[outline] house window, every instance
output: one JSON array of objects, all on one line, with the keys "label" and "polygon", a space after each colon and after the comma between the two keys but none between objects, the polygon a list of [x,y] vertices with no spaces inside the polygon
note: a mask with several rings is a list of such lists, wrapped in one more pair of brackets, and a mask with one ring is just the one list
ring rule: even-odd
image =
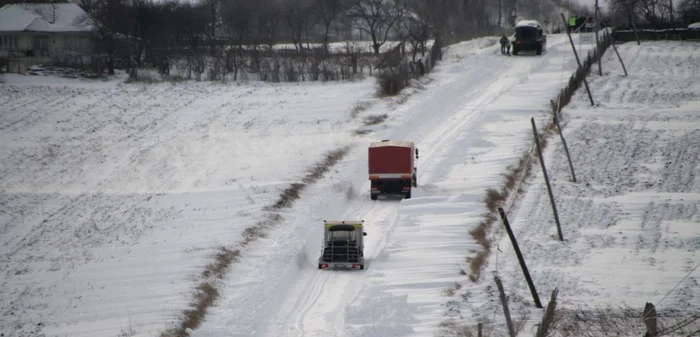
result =
[{"label": "house window", "polygon": [[79,36],[64,36],[64,49],[68,50],[69,51],[77,51],[81,50],[84,46],[83,38]]},{"label": "house window", "polygon": [[0,35],[0,50],[4,51],[17,50],[19,47],[19,41],[18,36],[6,36]]}]

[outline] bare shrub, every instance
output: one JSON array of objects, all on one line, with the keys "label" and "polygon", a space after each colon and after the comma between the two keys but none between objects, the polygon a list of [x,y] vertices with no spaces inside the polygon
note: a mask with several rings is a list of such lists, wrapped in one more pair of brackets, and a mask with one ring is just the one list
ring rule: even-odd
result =
[{"label": "bare shrub", "polygon": [[333,166],[337,163],[348,153],[350,147],[344,147],[327,153],[321,163],[315,165],[308,174],[304,177],[302,181],[306,184],[312,183],[319,179]]},{"label": "bare shrub", "polygon": [[408,71],[402,67],[399,69],[390,69],[382,71],[377,77],[378,81],[378,97],[394,96],[400,93],[401,90],[408,86],[410,75]]},{"label": "bare shrub", "polygon": [[355,118],[362,112],[366,110],[374,104],[371,102],[365,101],[361,101],[363,102],[357,102],[353,107],[350,112],[350,114],[351,118]]},{"label": "bare shrub", "polygon": [[240,251],[221,246],[214,255],[214,261],[206,266],[204,271],[202,273],[202,277],[207,278],[214,277],[219,279],[223,278],[226,272],[234,261],[240,256]]},{"label": "bare shrub", "polygon": [[479,281],[481,271],[486,264],[487,260],[490,255],[490,250],[480,250],[475,256],[468,259],[470,266],[470,272],[469,277],[470,281],[475,282]]},{"label": "bare shrub", "polygon": [[491,188],[486,190],[486,195],[484,201],[487,207],[490,212],[497,212],[497,209],[502,206],[507,197],[506,194],[499,191]]},{"label": "bare shrub", "polygon": [[155,83],[159,83],[163,81],[161,76],[158,72],[154,70],[144,69],[138,70],[133,68],[129,77],[126,82],[127,83],[137,82],[138,83],[146,83],[150,84]]},{"label": "bare shrub", "polygon": [[187,329],[194,329],[200,326],[208,308],[214,304],[215,300],[220,296],[218,289],[213,285],[207,282],[204,282],[197,287],[197,292],[194,300],[192,304],[193,309],[191,309],[184,311],[185,318],[182,323],[182,328]]},{"label": "bare shrub", "polygon": [[[478,333],[478,325],[470,325],[462,324],[453,319],[448,319],[450,320],[445,320],[440,323],[436,335],[440,337],[475,337],[479,336],[488,337],[493,335],[491,328],[482,330],[483,335]],[[487,326],[484,323],[483,326]]]},{"label": "bare shrub", "polygon": [[379,124],[383,122],[388,118],[388,114],[383,114],[381,115],[376,115],[368,116],[364,119],[364,123],[366,126],[375,125]]},{"label": "bare shrub", "polygon": [[167,330],[159,335],[162,337],[184,337],[189,336],[187,329],[197,329],[202,323],[208,308],[212,306],[220,294],[216,286],[208,282],[203,282],[197,287],[193,301],[190,305],[191,309],[183,310],[183,317],[178,326]]},{"label": "bare shrub", "polygon": [[278,199],[274,204],[273,208],[279,209],[291,206],[294,201],[299,198],[301,192],[306,186],[306,184],[298,183],[294,183],[290,185],[290,186],[283,190]]}]

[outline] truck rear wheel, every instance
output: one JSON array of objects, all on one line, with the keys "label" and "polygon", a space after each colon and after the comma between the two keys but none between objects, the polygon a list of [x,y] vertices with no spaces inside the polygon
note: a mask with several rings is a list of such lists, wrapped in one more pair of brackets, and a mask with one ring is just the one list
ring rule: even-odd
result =
[{"label": "truck rear wheel", "polygon": [[411,199],[411,191],[409,188],[409,190],[405,195],[405,199]]},{"label": "truck rear wheel", "polygon": [[372,200],[376,200],[378,199],[378,195],[374,194],[372,194],[370,195],[371,199]]}]

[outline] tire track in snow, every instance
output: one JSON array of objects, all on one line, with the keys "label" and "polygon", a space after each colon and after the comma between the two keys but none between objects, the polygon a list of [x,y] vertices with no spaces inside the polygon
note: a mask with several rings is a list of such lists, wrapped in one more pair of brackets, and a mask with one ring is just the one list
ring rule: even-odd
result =
[{"label": "tire track in snow", "polygon": [[[419,186],[421,180],[430,182],[434,176],[443,174],[439,164],[446,151],[454,150],[448,144],[455,141],[454,137],[481,116],[483,107],[495,101],[514,86],[520,84],[533,72],[546,66],[550,60],[547,56],[540,58],[523,58],[511,64],[511,67],[503,67],[497,63],[491,63],[490,67],[481,67],[477,64],[465,74],[473,78],[486,79],[476,84],[470,81],[466,77],[451,83],[453,86],[436,91],[428,100],[411,108],[416,119],[410,121],[398,129],[380,137],[394,139],[413,139],[424,154],[419,161]],[[302,312],[267,336],[291,336],[284,333],[291,330],[285,326],[292,326],[296,337],[323,336],[345,336],[345,308],[356,296],[362,285],[364,272],[350,273],[314,270],[315,273],[325,273],[329,275],[315,277],[312,282],[295,291],[297,295],[290,298],[293,302],[312,288],[313,296],[303,301]],[[372,257],[376,256],[383,250],[389,233],[395,225],[395,216],[391,219],[378,213],[354,211],[349,206],[344,218],[355,218],[361,214],[368,225],[368,230],[381,221],[388,223],[381,236],[380,242],[373,244],[366,243],[366,251],[374,250]],[[385,204],[381,211],[398,210],[393,204]],[[514,77],[514,81],[504,81],[500,77],[507,75]],[[318,319],[323,316],[325,323],[307,324]],[[449,103],[449,99],[442,99],[446,98],[461,97]],[[431,110],[439,113],[419,113]],[[421,172],[426,172],[424,178],[420,178]],[[552,46],[564,44],[560,41]],[[387,203],[381,200],[374,203]],[[469,62],[466,57],[462,62]],[[288,312],[282,309],[281,314]]]}]

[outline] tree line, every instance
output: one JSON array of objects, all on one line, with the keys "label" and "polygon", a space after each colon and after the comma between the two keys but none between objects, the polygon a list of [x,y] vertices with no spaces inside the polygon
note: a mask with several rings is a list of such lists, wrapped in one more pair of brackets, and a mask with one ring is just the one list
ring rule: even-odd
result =
[{"label": "tree line", "polygon": [[[136,68],[151,66],[166,72],[173,55],[207,54],[212,57],[220,57],[229,69],[235,68],[245,56],[259,51],[249,49],[250,45],[256,48],[269,47],[282,43],[293,45],[296,52],[308,52],[320,43],[323,52],[329,53],[329,43],[334,41],[365,40],[371,41],[372,52],[377,55],[388,40],[405,42],[416,49],[424,45],[426,41],[440,34],[447,41],[468,38],[495,32],[509,0],[499,0],[499,8],[495,9],[493,0],[197,0],[191,1],[169,0],[76,0],[88,15],[83,19],[94,27],[96,53],[105,56],[107,69],[112,74],[116,65]],[[65,0],[26,0],[22,1],[0,0],[0,5],[15,2],[68,2]]]}]

